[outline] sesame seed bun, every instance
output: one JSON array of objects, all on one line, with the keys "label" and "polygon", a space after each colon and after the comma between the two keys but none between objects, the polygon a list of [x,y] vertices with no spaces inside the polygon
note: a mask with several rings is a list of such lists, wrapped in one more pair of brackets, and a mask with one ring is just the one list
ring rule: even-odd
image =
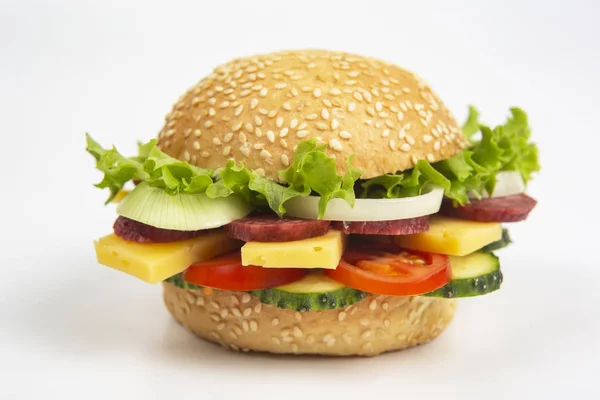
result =
[{"label": "sesame seed bun", "polygon": [[176,320],[191,332],[206,340],[217,343],[234,350],[298,354],[313,354],[343,356],[357,355],[364,356],[374,356],[384,352],[398,350],[425,343],[440,335],[451,321],[455,311],[455,300],[421,297],[406,297],[369,295],[359,303],[335,310],[299,312],[261,303],[257,298],[247,293],[215,290],[207,296],[202,290],[188,290],[179,288],[169,283],[163,283],[165,304]]},{"label": "sesame seed bun", "polygon": [[327,153],[336,158],[338,173],[342,174],[347,167],[345,162],[348,155],[355,154],[354,165],[365,172],[361,177],[365,179],[412,168],[420,158],[433,162],[455,156],[467,145],[457,122],[435,93],[416,75],[397,66],[378,60],[353,54],[320,50],[305,50],[274,53],[236,59],[217,68],[185,93],[173,107],[158,138],[158,146],[169,155],[206,168],[224,167],[228,159],[244,162],[248,168],[263,171],[268,179],[279,180],[278,172],[290,165],[295,147],[302,139],[316,138],[327,146]]}]

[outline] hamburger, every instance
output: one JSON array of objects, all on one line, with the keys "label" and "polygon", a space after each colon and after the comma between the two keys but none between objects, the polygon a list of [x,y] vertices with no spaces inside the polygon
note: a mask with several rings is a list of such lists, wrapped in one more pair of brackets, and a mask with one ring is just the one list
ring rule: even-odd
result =
[{"label": "hamburger", "polygon": [[461,127],[434,91],[418,76],[396,65],[360,55],[321,50],[274,52],[235,59],[218,67],[181,96],[167,116],[157,138],[140,144],[137,156],[125,157],[115,148],[104,148],[87,134],[87,148],[104,178],[96,186],[111,191],[107,203],[117,203],[113,232],[94,242],[98,262],[153,284],[162,283],[166,308],[180,324],[201,338],[234,350],[279,353],[335,355],[373,355],[426,343],[441,334],[453,319],[456,298],[486,295],[500,289],[502,278],[499,259],[493,252],[511,243],[506,224],[525,220],[537,201],[525,194],[526,184],[540,168],[525,112],[513,107],[506,122],[493,128],[480,123],[477,110],[471,106],[467,120]]}]

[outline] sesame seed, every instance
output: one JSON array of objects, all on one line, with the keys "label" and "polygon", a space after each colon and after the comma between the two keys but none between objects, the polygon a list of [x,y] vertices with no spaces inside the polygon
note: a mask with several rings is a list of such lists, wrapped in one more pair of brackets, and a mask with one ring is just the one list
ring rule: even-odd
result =
[{"label": "sesame seed", "polygon": [[410,145],[414,145],[415,143],[415,139],[410,135],[406,135],[406,140]]},{"label": "sesame seed", "polygon": [[278,117],[276,120],[276,125],[279,129],[280,128],[283,126],[284,121],[282,117]]},{"label": "sesame seed", "polygon": [[249,324],[247,320],[243,320],[242,323],[242,328],[244,332],[248,332],[249,330]]},{"label": "sesame seed", "polygon": [[[230,133],[225,134],[223,140],[226,143],[230,142],[232,140],[233,136],[233,132],[228,132]],[[195,143],[197,143],[196,141]],[[199,146],[198,147],[199,149]]]},{"label": "sesame seed", "polygon": [[341,143],[336,139],[331,139],[329,142],[329,146],[335,150],[336,151],[342,151],[343,147]]},{"label": "sesame seed", "polygon": [[251,109],[255,109],[257,107],[259,100],[257,98],[253,98],[251,101],[250,106]]},{"label": "sesame seed", "polygon": [[305,129],[308,125],[306,122],[302,122],[298,127],[299,130]]},{"label": "sesame seed", "polygon": [[228,309],[224,308],[226,309],[221,310],[220,314],[221,318],[225,319],[226,318],[229,316],[229,312]]},{"label": "sesame seed", "polygon": [[220,139],[218,137],[214,137],[213,140],[212,140],[215,145],[220,145],[222,144]]},{"label": "sesame seed", "polygon": [[343,130],[339,132],[339,136],[343,139],[348,139],[352,138],[352,134],[346,130]]},{"label": "sesame seed", "polygon": [[366,329],[362,334],[361,337],[362,339],[366,339],[370,337],[372,332],[371,331],[370,329]]},{"label": "sesame seed", "polygon": [[274,325],[275,326],[279,324],[279,320],[276,316],[275,318],[273,318],[271,322],[273,326]]},{"label": "sesame seed", "polygon": [[211,336],[217,340],[220,340],[221,338],[220,334],[214,331],[212,333],[211,331]]},{"label": "sesame seed", "polygon": [[267,88],[262,88],[259,93],[259,96],[262,97],[266,97],[268,92]]},{"label": "sesame seed", "polygon": [[389,136],[391,131],[389,130],[391,129],[385,129],[382,134],[382,137],[387,137]]},{"label": "sesame seed", "polygon": [[254,128],[254,126],[250,123],[246,123],[245,125],[245,129],[250,132],[253,132]]},{"label": "sesame seed", "polygon": [[321,96],[322,93],[320,89],[319,88],[315,88],[313,91],[313,96],[317,98]]},{"label": "sesame seed", "polygon": [[326,122],[317,122],[316,126],[318,130],[322,130],[323,131],[328,130],[328,124],[324,123]]},{"label": "sesame seed", "polygon": [[262,120],[259,116],[255,116],[254,118],[254,122],[256,126],[261,126],[262,124]]},{"label": "sesame seed", "polygon": [[214,125],[212,121],[210,120],[208,120],[204,122],[204,127],[206,128],[210,128]]},{"label": "sesame seed", "polygon": [[296,134],[297,137],[299,138],[303,138],[308,135],[309,132],[306,130],[299,130]]},{"label": "sesame seed", "polygon": [[402,91],[405,93],[410,93],[411,91],[408,87],[404,87],[403,89],[402,87]]},{"label": "sesame seed", "polygon": [[437,151],[440,149],[440,142],[436,140],[434,143],[434,150]]},{"label": "sesame seed", "polygon": [[230,155],[229,154],[231,150],[231,146],[227,145],[229,146],[225,146],[222,153],[224,156]]},{"label": "sesame seed", "polygon": [[397,145],[395,140],[394,139],[390,139],[389,142],[389,146],[391,150],[395,151],[397,149]]},{"label": "sesame seed", "polygon": [[355,80],[348,80],[344,81],[344,84],[350,86],[352,86],[356,84],[358,82]]},{"label": "sesame seed", "polygon": [[423,136],[423,142],[427,144],[428,143],[430,143],[433,139],[434,138],[430,135],[427,135],[427,134]]},{"label": "sesame seed", "polygon": [[405,152],[406,152],[410,151],[411,147],[408,143],[405,143],[401,145],[400,149]]},{"label": "sesame seed", "polygon": [[387,311],[389,307],[389,303],[384,301],[382,304],[382,309],[385,311]]},{"label": "sesame seed", "polygon": [[281,330],[281,335],[282,337],[286,337],[290,335],[291,334],[291,330],[287,328]]},{"label": "sesame seed", "polygon": [[206,303],[205,302],[203,297],[197,297],[196,300],[196,305],[201,306],[202,306]]},{"label": "sesame seed", "polygon": [[243,143],[247,141],[247,137],[245,133],[241,132],[240,132],[238,136],[238,140]]},{"label": "sesame seed", "polygon": [[374,108],[371,106],[370,106],[366,108],[366,112],[371,116],[376,116],[376,112]]},{"label": "sesame seed", "polygon": [[301,329],[299,327],[295,326],[293,329],[293,333],[296,338],[298,338],[302,337],[303,333]]},{"label": "sesame seed", "polygon": [[365,91],[363,94],[363,96],[367,102],[371,103],[372,101],[372,97],[370,92]]},{"label": "sesame seed", "polygon": [[216,99],[212,97],[208,100],[208,103],[211,105],[215,105],[216,103]]},{"label": "sesame seed", "polygon": [[280,142],[281,146],[286,149],[288,148],[288,144],[286,140],[285,139],[281,139]]},{"label": "sesame seed", "polygon": [[[369,326],[369,319],[365,318],[362,318],[360,321],[360,323],[361,325],[366,327]],[[355,310],[354,308],[353,311]],[[352,316],[352,313],[351,314]]]},{"label": "sesame seed", "polygon": [[172,129],[165,131],[165,136],[168,137],[169,137],[173,136],[176,132],[176,130]]},{"label": "sesame seed", "polygon": [[354,91],[353,96],[356,100],[361,101],[363,100],[363,95],[359,92],[355,92]]},{"label": "sesame seed", "polygon": [[298,90],[296,88],[292,88],[291,93],[293,97],[294,95],[294,97],[299,95]]},{"label": "sesame seed", "polygon": [[219,322],[220,320],[220,316],[218,314],[214,313],[211,314],[211,319],[216,322]]},{"label": "sesame seed", "polygon": [[298,120],[296,119],[292,119],[290,122],[290,128],[292,128],[292,129],[296,128],[298,124]]},{"label": "sesame seed", "polygon": [[427,156],[427,160],[430,162],[434,162],[435,160],[435,159],[432,153],[428,153]]},{"label": "sesame seed", "polygon": [[203,151],[201,154],[202,157],[204,158],[208,158],[210,155],[211,154],[206,151]]},{"label": "sesame seed", "polygon": [[264,159],[271,158],[271,153],[268,151],[264,149],[260,151],[260,157]]},{"label": "sesame seed", "polygon": [[275,83],[274,88],[279,89],[283,89],[287,87],[287,83],[283,82],[281,82],[276,84]]},{"label": "sesame seed", "polygon": [[335,338],[332,333],[328,333],[323,336],[323,341],[326,342],[335,341]]},{"label": "sesame seed", "polygon": [[285,110],[290,111],[292,110],[291,104],[288,102],[284,102],[282,106]]},{"label": "sesame seed", "polygon": [[246,307],[248,308],[245,308],[243,312],[243,316],[247,317],[248,316],[250,315],[252,311],[251,307]]},{"label": "sesame seed", "polygon": [[338,120],[334,118],[334,120],[333,118],[330,125],[332,130],[334,130],[338,128],[339,126],[339,122]]},{"label": "sesame seed", "polygon": [[259,108],[258,110],[260,114],[265,115],[267,115],[269,111],[267,109],[263,108]]},{"label": "sesame seed", "polygon": [[289,167],[289,160],[287,156],[288,155],[282,154],[280,158],[281,161],[283,165],[287,167],[288,165]]},{"label": "sesame seed", "polygon": [[189,128],[184,131],[184,136],[185,138],[189,137],[189,134],[190,136],[192,130],[190,129],[192,128]]},{"label": "sesame seed", "polygon": [[281,136],[279,137],[283,137],[287,136],[287,135],[289,131],[287,127],[285,127],[281,129],[279,135]]},{"label": "sesame seed", "polygon": [[346,313],[343,311],[338,314],[338,321],[340,321],[340,322],[344,320],[346,316]]},{"label": "sesame seed", "polygon": [[261,312],[262,307],[261,303],[257,303],[259,304],[256,304],[254,308],[254,312],[258,314],[259,313]]},{"label": "sesame seed", "polygon": [[274,337],[271,337],[271,340],[274,344],[279,345],[281,344],[280,340],[276,337],[272,336]]},{"label": "sesame seed", "polygon": [[250,329],[253,331],[257,331],[258,329],[258,324],[255,320],[251,320],[249,324],[250,325]]},{"label": "sesame seed", "polygon": [[244,156],[248,157],[250,154],[250,148],[247,143],[245,143],[240,147],[240,151]]},{"label": "sesame seed", "polygon": [[318,115],[316,113],[312,113],[308,115],[304,118],[308,120],[313,120],[318,118]]},{"label": "sesame seed", "polygon": [[408,109],[405,103],[403,102],[401,103],[400,104],[400,108],[405,112],[409,111],[408,110]]},{"label": "sesame seed", "polygon": [[378,111],[376,112],[381,112],[383,108],[383,106],[381,102],[376,102],[375,107],[375,109]]},{"label": "sesame seed", "polygon": [[251,300],[251,296],[247,293],[245,293],[242,295],[241,302],[243,303],[247,303]]},{"label": "sesame seed", "polygon": [[241,313],[239,309],[240,308],[234,307],[231,309],[231,313],[236,316],[239,317],[241,317]]},{"label": "sesame seed", "polygon": [[329,119],[329,112],[326,108],[322,109],[321,113],[321,117],[326,120]]},{"label": "sesame seed", "polygon": [[348,111],[352,112],[353,111],[356,109],[356,104],[353,102],[352,102],[348,104]]},{"label": "sesame seed", "polygon": [[400,139],[404,139],[406,136],[406,132],[404,128],[401,128],[398,132],[398,138]]},{"label": "sesame seed", "polygon": [[239,95],[241,96],[239,97],[244,97],[248,96],[251,92],[250,90],[246,89],[245,89],[241,91]]},{"label": "sesame seed", "polygon": [[266,134],[267,139],[272,143],[274,143],[275,139],[275,136],[273,131],[269,130]]},{"label": "sesame seed", "polygon": [[386,120],[385,123],[386,126],[390,128],[393,128],[394,127],[394,123],[390,120]]},{"label": "sesame seed", "polygon": [[292,342],[294,340],[293,337],[289,336],[285,336],[287,337],[283,337],[282,340],[283,342],[288,343]]},{"label": "sesame seed", "polygon": [[219,323],[216,328],[217,328],[218,331],[222,331],[225,327],[226,324],[224,323]]},{"label": "sesame seed", "polygon": [[[230,104],[229,101],[224,101],[219,104],[219,108],[227,108],[229,105]],[[214,113],[214,109],[211,108],[213,111]],[[209,109],[209,113],[210,115],[210,111]]]},{"label": "sesame seed", "polygon": [[193,143],[193,147],[195,150],[199,150],[200,148],[200,143],[198,141],[194,141]]}]

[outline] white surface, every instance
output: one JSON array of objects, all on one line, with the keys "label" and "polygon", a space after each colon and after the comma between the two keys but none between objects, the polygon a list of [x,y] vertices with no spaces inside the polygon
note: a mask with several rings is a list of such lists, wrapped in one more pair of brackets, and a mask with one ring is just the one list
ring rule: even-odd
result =
[{"label": "white surface", "polygon": [[[399,2],[251,1],[195,2],[191,5],[125,1],[103,2],[66,1],[40,2],[12,0],[0,4],[0,103],[2,144],[0,200],[2,206],[0,304],[0,399],[60,398],[110,399],[207,398],[321,398],[325,396],[391,398],[599,398],[600,344],[597,186],[599,57],[599,6],[597,1],[505,1]],[[237,55],[297,46],[345,49],[384,58],[420,72],[461,119],[469,102],[478,105],[486,121],[500,122],[511,105],[520,105],[529,113],[544,170],[529,189],[541,202],[528,221],[511,229],[515,244],[501,254],[506,280],[500,293],[460,302],[456,320],[442,337],[427,346],[371,359],[281,358],[230,353],[195,339],[173,322],[162,305],[159,289],[95,264],[91,240],[110,231],[115,209],[101,206],[106,194],[92,187],[99,177],[84,149],[83,131],[89,131],[103,143],[117,143],[125,152],[135,149],[135,140],[154,136],[175,98],[215,65]]]}]

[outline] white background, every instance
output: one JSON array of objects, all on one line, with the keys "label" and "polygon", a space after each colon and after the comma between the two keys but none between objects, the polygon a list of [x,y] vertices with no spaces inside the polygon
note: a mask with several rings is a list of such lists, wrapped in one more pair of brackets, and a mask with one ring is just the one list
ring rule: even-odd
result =
[{"label": "white background", "polygon": [[[598,262],[598,162],[600,100],[600,7],[598,1],[344,1],[199,1],[187,3],[143,1],[3,1],[0,6],[0,216],[0,341],[0,399],[60,398],[110,399],[209,398],[314,398],[337,397],[480,399],[485,398],[600,397],[597,376],[600,371],[600,266]],[[92,187],[100,178],[84,148],[84,132],[88,131],[104,144],[116,143],[124,152],[134,151],[136,140],[154,137],[175,98],[215,66],[235,56],[278,49],[307,47],[347,50],[386,59],[418,72],[429,82],[459,118],[465,117],[467,104],[476,104],[490,124],[501,122],[510,106],[519,105],[528,111],[544,169],[528,189],[540,202],[528,221],[510,228],[516,244],[501,253],[505,278],[503,290],[492,295],[461,301],[455,321],[443,336],[427,346],[370,359],[324,359],[236,354],[197,340],[172,321],[162,303],[160,289],[95,264],[92,240],[110,231],[115,208],[102,206],[106,193]]]}]

